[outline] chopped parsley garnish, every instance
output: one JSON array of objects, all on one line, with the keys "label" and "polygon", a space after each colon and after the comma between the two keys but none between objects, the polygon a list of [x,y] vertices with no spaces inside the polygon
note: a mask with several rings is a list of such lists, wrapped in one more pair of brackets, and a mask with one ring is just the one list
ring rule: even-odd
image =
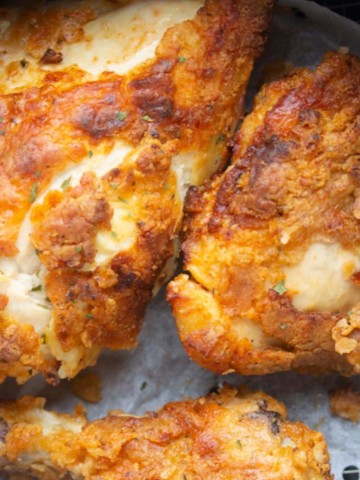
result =
[{"label": "chopped parsley garnish", "polygon": [[75,249],[76,253],[80,253],[78,254],[82,253],[82,249],[83,250],[81,246],[79,246],[75,247]]},{"label": "chopped parsley garnish", "polygon": [[36,172],[35,173],[35,178],[40,178],[41,174],[41,173],[42,172],[38,171]]},{"label": "chopped parsley garnish", "polygon": [[118,186],[116,183],[112,182],[111,184],[110,182],[110,187],[115,190],[117,190]]},{"label": "chopped parsley garnish", "polygon": [[115,231],[111,231],[111,234],[113,238],[118,238],[117,233]]},{"label": "chopped parsley garnish", "polygon": [[42,285],[40,284],[37,286],[32,288],[31,291],[32,292],[37,292],[42,290]]},{"label": "chopped parsley garnish", "polygon": [[38,194],[38,192],[39,184],[40,183],[36,182],[32,185],[29,199],[32,204],[36,199]]},{"label": "chopped parsley garnish", "polygon": [[143,120],[149,123],[152,123],[154,120],[148,115],[144,115],[142,118]]},{"label": "chopped parsley garnish", "polygon": [[140,389],[141,391],[145,390],[147,386],[147,382],[145,380],[141,385]]},{"label": "chopped parsley garnish", "polygon": [[218,144],[224,142],[226,140],[226,136],[222,133],[221,133],[217,136],[216,140],[216,144]]},{"label": "chopped parsley garnish", "polygon": [[92,158],[93,154],[92,150],[89,150],[88,153],[88,157],[91,158]]},{"label": "chopped parsley garnish", "polygon": [[187,59],[185,58],[187,57],[181,56],[178,57],[178,62],[181,64],[185,63]]},{"label": "chopped parsley garnish", "polygon": [[42,335],[40,336],[42,337],[40,337],[43,343],[45,344],[46,342],[46,335],[44,334]]},{"label": "chopped parsley garnish", "polygon": [[71,178],[71,176],[67,178],[67,179],[62,182],[61,187],[61,188],[64,192],[68,187],[71,181],[72,176]]},{"label": "chopped parsley garnish", "polygon": [[275,292],[279,294],[280,295],[282,295],[287,292],[287,288],[285,286],[285,280],[281,280],[281,282],[280,282],[273,288]]},{"label": "chopped parsley garnish", "polygon": [[1,130],[0,133],[1,136],[5,136],[5,131],[3,130]]},{"label": "chopped parsley garnish", "polygon": [[35,250],[35,254],[38,256],[40,252],[36,247]]},{"label": "chopped parsley garnish", "polygon": [[128,204],[129,202],[121,197],[118,197],[118,200],[123,203]]},{"label": "chopped parsley garnish", "polygon": [[242,444],[240,440],[237,440],[236,442],[237,446],[241,449],[243,448]]},{"label": "chopped parsley garnish", "polygon": [[116,113],[116,119],[120,121],[124,121],[127,117],[128,113],[124,111],[120,111]]},{"label": "chopped parsley garnish", "polygon": [[86,314],[86,319],[92,320],[93,318],[94,320],[94,315],[90,313]]},{"label": "chopped parsley garnish", "polygon": [[42,308],[47,310],[51,310],[52,309],[48,306],[43,304],[37,304],[38,306]]}]

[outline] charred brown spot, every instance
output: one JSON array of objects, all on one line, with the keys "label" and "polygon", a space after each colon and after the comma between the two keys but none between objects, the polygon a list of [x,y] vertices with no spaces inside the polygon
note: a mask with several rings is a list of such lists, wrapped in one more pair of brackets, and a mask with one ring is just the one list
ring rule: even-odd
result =
[{"label": "charred brown spot", "polygon": [[63,60],[63,56],[61,52],[53,50],[52,48],[48,48],[43,55],[40,60],[40,63],[45,64],[58,64],[62,62]]},{"label": "charred brown spot", "polygon": [[356,285],[360,285],[360,272],[355,272],[351,277],[352,282],[356,284]]},{"label": "charred brown spot", "polygon": [[8,423],[4,419],[0,417],[0,441],[1,443],[5,443],[7,433],[10,431]]},{"label": "charred brown spot", "polygon": [[162,59],[158,64],[153,67],[151,74],[147,77],[138,79],[130,82],[130,86],[135,105],[147,116],[153,121],[160,122],[172,116],[174,111],[173,94],[174,96],[174,86],[170,74],[174,63]]},{"label": "charred brown spot", "polygon": [[258,412],[254,412],[247,414],[248,418],[256,420],[258,419],[262,420],[265,419],[269,422],[269,426],[272,433],[272,434],[276,435],[280,433],[280,428],[282,420],[281,416],[278,412],[265,410],[262,410]]}]

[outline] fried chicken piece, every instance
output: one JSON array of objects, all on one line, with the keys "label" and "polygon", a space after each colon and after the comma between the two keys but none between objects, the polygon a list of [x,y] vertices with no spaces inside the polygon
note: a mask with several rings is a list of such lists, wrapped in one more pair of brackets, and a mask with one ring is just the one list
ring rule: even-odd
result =
[{"label": "fried chicken piece", "polygon": [[309,372],[338,371],[345,375],[360,373],[360,86],[360,61],[354,55],[330,52],[315,70],[299,69],[290,75],[263,87],[256,99],[254,110],[245,120],[236,138],[233,163],[224,174],[216,177],[202,188],[191,190],[187,199],[185,227],[186,238],[183,247],[185,273],[177,277],[169,286],[168,295],[176,320],[181,339],[189,355],[202,366],[219,373],[264,374],[293,369]]},{"label": "fried chicken piece", "polygon": [[102,348],[127,349],[135,346],[146,306],[174,266],[173,255],[182,218],[182,205],[188,185],[198,185],[225,164],[228,155],[227,140],[233,133],[238,117],[242,115],[246,87],[255,59],[262,50],[273,0],[185,0],[112,2],[91,0],[64,7],[46,5],[36,10],[0,9],[0,188],[2,197],[0,207],[0,381],[10,375],[22,383],[39,371],[55,384],[59,378],[73,377],[80,370],[95,363]]},{"label": "fried chicken piece", "polygon": [[168,404],[157,413],[150,413],[142,417],[127,415],[120,411],[111,413],[105,418],[88,424],[82,412],[78,412],[73,415],[60,415],[43,410],[44,400],[27,397],[16,402],[0,404],[0,467],[2,471],[47,480],[65,478],[89,480],[93,479],[172,480],[279,479],[283,480],[318,479],[332,479],[326,445],[322,434],[311,430],[301,423],[287,422],[285,406],[261,392],[251,393],[244,389],[239,392],[227,386],[220,393],[196,400],[187,400]]}]

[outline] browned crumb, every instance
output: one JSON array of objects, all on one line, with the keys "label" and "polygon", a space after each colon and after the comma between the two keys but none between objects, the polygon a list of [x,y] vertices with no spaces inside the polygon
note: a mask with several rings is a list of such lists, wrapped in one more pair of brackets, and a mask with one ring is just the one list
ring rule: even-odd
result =
[{"label": "browned crumb", "polygon": [[351,421],[355,423],[360,422],[360,392],[355,391],[352,386],[347,386],[338,389],[330,393],[330,408],[332,416],[337,416]]}]

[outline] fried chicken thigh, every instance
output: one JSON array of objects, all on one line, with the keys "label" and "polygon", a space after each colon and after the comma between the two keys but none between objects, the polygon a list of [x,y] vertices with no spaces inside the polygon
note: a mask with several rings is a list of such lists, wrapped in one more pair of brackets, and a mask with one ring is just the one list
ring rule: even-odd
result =
[{"label": "fried chicken thigh", "polygon": [[174,267],[172,260],[182,217],[182,205],[188,185],[198,185],[225,164],[228,154],[227,139],[233,134],[237,120],[242,114],[246,87],[255,59],[261,52],[271,11],[272,0],[183,0],[159,0],[115,2],[90,1],[80,3],[58,2],[25,10],[0,8],[0,251],[0,380],[10,376],[22,383],[39,371],[52,383],[74,376],[79,370],[94,363],[103,348],[127,349],[135,346],[147,304]]},{"label": "fried chicken thigh", "polygon": [[262,88],[257,96],[253,112],[246,118],[236,137],[232,164],[224,174],[217,176],[203,187],[192,189],[187,198],[183,251],[185,271],[170,284],[168,294],[182,342],[190,356],[201,365],[218,373],[263,374],[293,369],[309,372],[338,371],[345,375],[360,373],[360,60],[347,52],[329,53],[315,70],[301,69]]},{"label": "fried chicken thigh", "polygon": [[0,403],[0,469],[8,474],[17,473],[23,478],[35,478],[49,480],[63,478],[88,480],[103,479],[160,480],[232,480],[261,479],[272,480],[331,479],[328,454],[323,436],[300,423],[291,423],[285,419],[286,411],[284,406],[263,393],[239,392],[226,386],[221,393],[197,400],[188,400],[167,405],[157,413],[150,413],[142,417],[129,416],[121,412],[111,412],[107,418],[88,423],[80,412],[74,415],[61,415],[43,410],[44,400],[27,397],[14,403]]}]

